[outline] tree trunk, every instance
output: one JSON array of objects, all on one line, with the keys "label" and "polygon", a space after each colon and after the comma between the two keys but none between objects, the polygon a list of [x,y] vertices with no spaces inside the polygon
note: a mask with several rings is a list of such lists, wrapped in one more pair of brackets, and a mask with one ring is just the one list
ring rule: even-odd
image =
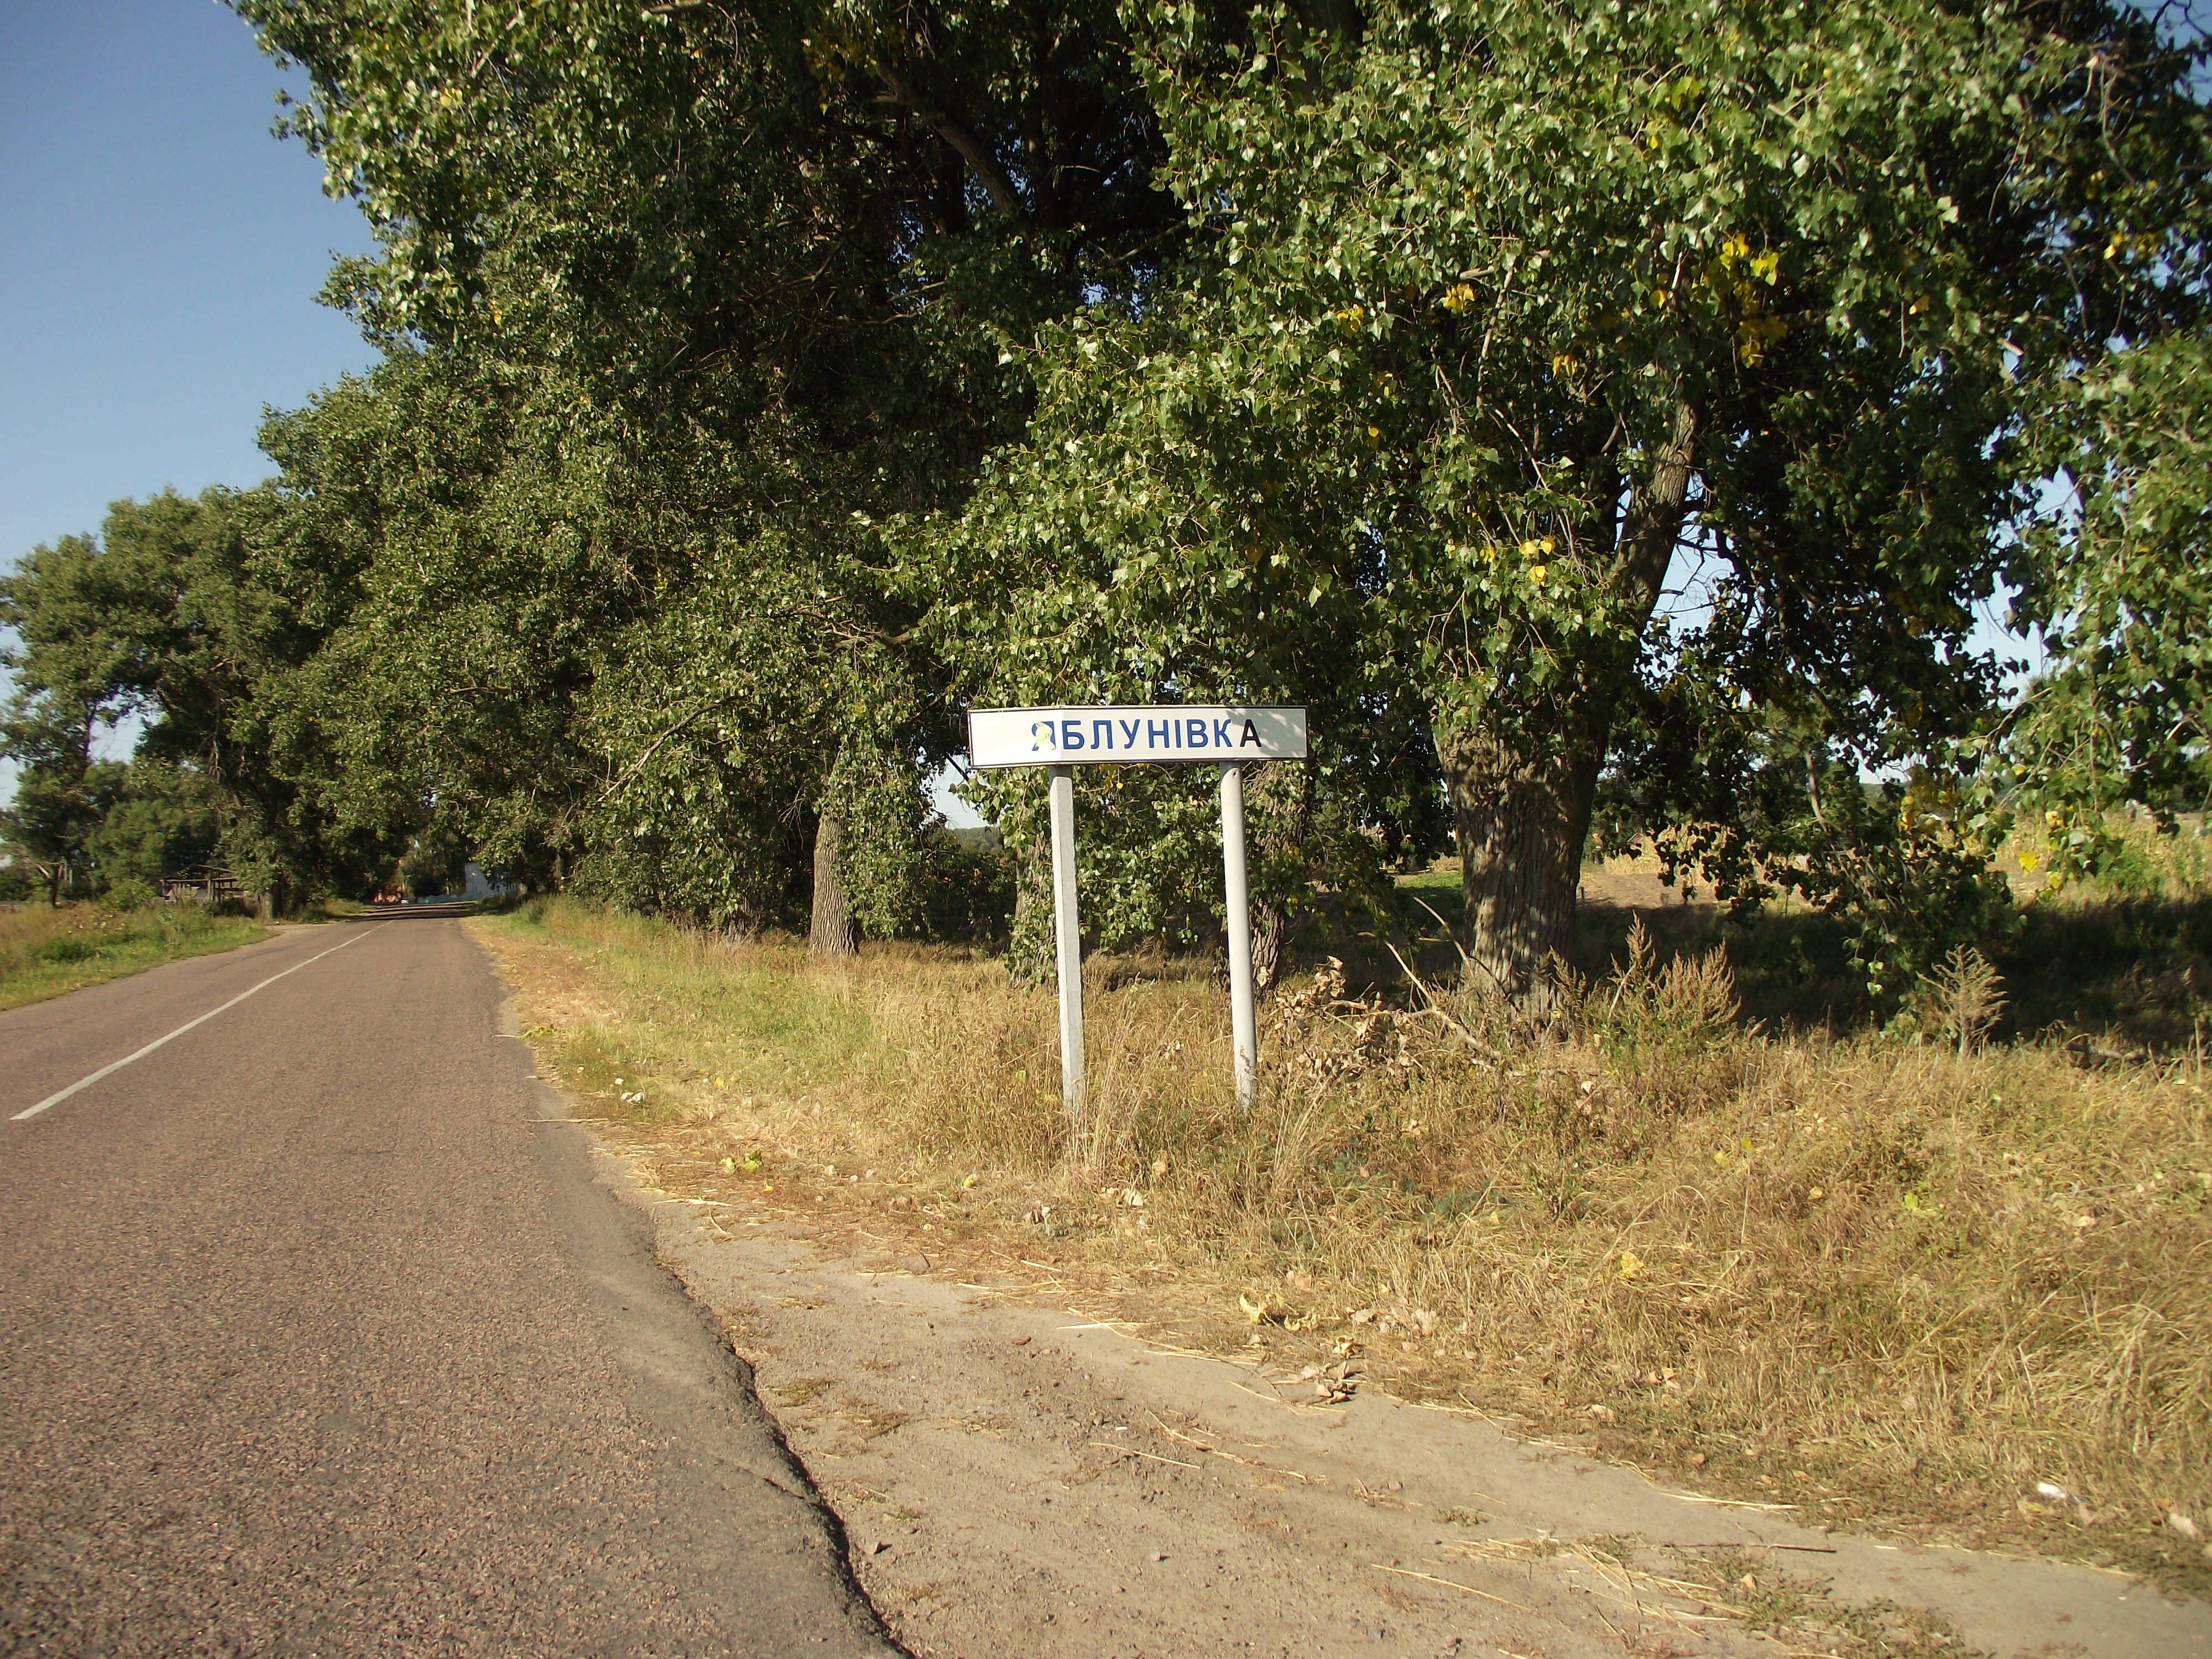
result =
[{"label": "tree trunk", "polygon": [[58,909],[63,869],[63,864],[58,860],[50,867],[48,877],[50,908]]},{"label": "tree trunk", "polygon": [[813,878],[809,955],[830,957],[852,956],[857,951],[850,901],[837,863],[846,828],[841,817],[825,811],[818,818],[813,853]]},{"label": "tree trunk", "polygon": [[1056,975],[1056,928],[1049,836],[1041,833],[1030,837],[1026,846],[1016,848],[1016,900],[1006,965],[1015,983],[1029,988],[1047,982]]},{"label": "tree trunk", "polygon": [[[1589,828],[1596,781],[1609,744],[1615,706],[1635,663],[1632,646],[1619,661],[1584,661],[1575,686],[1561,692],[1551,718],[1518,747],[1486,734],[1436,729],[1436,744],[1455,817],[1465,899],[1462,945],[1477,983],[1536,1012],[1549,1011],[1556,986],[1553,964],[1567,961],[1572,948],[1583,853]],[[1650,475],[1636,489],[1613,538],[1611,564],[1602,576],[1638,638],[1654,611],[1686,519],[1703,411],[1684,401],[1674,410],[1672,432],[1653,449]]]},{"label": "tree trunk", "polygon": [[1253,988],[1255,997],[1264,998],[1270,994],[1279,981],[1289,931],[1289,916],[1281,903],[1260,900],[1253,904],[1251,920],[1251,944]]},{"label": "tree trunk", "polygon": [[1251,905],[1251,933],[1255,995],[1267,996],[1279,979],[1293,922],[1288,898],[1280,885],[1295,871],[1302,881],[1308,864],[1307,842],[1311,821],[1313,785],[1311,767],[1264,763],[1247,769],[1248,818],[1253,832],[1252,861],[1258,890]]},{"label": "tree trunk", "polygon": [[1604,744],[1583,744],[1581,753],[1517,757],[1491,739],[1439,732],[1437,744],[1445,778],[1462,857],[1465,912],[1463,944],[1478,987],[1540,1012],[1550,1007],[1554,985],[1553,963],[1567,959],[1571,949],[1583,853]]}]

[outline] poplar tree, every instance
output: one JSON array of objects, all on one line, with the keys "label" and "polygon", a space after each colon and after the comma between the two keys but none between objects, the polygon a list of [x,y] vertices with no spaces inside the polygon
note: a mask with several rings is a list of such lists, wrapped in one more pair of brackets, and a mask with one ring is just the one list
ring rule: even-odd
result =
[{"label": "poplar tree", "polygon": [[[1464,863],[1466,950],[1483,984],[1540,1003],[1549,961],[1566,952],[1598,783],[1608,773],[1741,896],[1785,887],[1887,910],[1876,933],[1973,924],[2002,894],[1984,872],[2002,812],[1973,776],[2002,711],[2002,665],[1972,640],[1973,616],[2027,544],[2008,533],[2033,512],[2047,453],[2023,435],[2066,377],[2125,342],[2201,327],[2203,129],[2184,52],[2126,9],[1885,0],[1680,0],[1646,6],[1441,3],[1334,10],[1146,3],[1136,34],[1192,233],[1187,260],[1139,307],[1102,302],[1044,333],[1030,364],[1041,397],[1026,443],[1003,454],[957,523],[933,532],[953,569],[939,624],[980,677],[1200,678],[1218,692],[1419,703],[1435,743]],[[2033,583],[2046,615],[2082,604],[2077,586]],[[1865,778],[1898,779],[1887,809],[1866,811]]]},{"label": "poplar tree", "polygon": [[[838,950],[851,933],[836,918],[883,908],[843,878],[881,837],[847,834],[851,812],[880,813],[944,753],[953,726],[943,678],[898,645],[914,620],[873,541],[852,536],[853,515],[959,499],[981,453],[1019,432],[1027,387],[999,345],[1094,291],[1130,292],[1179,234],[1181,216],[1149,181],[1158,137],[1115,9],[1099,0],[966,7],[648,5],[577,0],[501,9],[461,0],[240,0],[270,50],[305,67],[312,89],[288,120],[326,162],[331,188],[359,199],[385,245],[380,258],[343,266],[331,292],[384,338],[560,380],[592,404],[614,464],[667,481],[672,520],[627,542],[617,563],[649,599],[626,608],[637,680],[593,678],[594,732],[623,744],[605,809],[627,825],[618,863],[653,845],[696,866],[704,826],[696,784],[788,820],[781,785],[702,738],[733,728],[814,763],[799,815],[814,827],[817,945]],[[706,616],[726,625],[696,673],[663,675],[669,642]],[[763,684],[750,666],[768,660],[826,676],[821,696]],[[661,467],[670,456],[705,463],[703,489]],[[802,708],[815,723],[802,736],[784,722]]]}]

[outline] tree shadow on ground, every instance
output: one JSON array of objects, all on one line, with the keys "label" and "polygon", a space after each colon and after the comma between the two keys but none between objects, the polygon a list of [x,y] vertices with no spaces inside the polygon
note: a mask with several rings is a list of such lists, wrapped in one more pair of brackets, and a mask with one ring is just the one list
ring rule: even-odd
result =
[{"label": "tree shadow on ground", "polygon": [[[2197,1045],[2212,1026],[2212,894],[2137,896],[2091,893],[2022,904],[2010,936],[1987,941],[1982,948],[2002,976],[2007,1005],[1990,1035],[1997,1040],[2078,1037],[2089,1053],[2106,1057],[2179,1051]],[[1741,913],[1716,902],[1637,904],[1592,902],[1580,907],[1572,967],[1592,980],[1603,979],[1627,959],[1629,931],[1640,921],[1662,960],[1725,948],[1745,1018],[1779,1032],[1824,1030],[1841,1035],[1891,1018],[1895,1006],[1875,1004],[1850,962],[1847,927],[1823,913],[1775,908]],[[1458,966],[1446,929],[1458,926],[1462,907],[1455,884],[1425,882],[1401,893],[1401,917],[1425,977],[1447,981]],[[1403,977],[1377,939],[1348,939],[1378,984]]]}]

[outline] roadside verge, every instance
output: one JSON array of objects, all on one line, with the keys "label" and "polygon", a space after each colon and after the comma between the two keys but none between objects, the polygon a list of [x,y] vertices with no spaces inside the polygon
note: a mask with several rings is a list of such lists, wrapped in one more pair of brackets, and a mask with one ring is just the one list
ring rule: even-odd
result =
[{"label": "roadside verge", "polygon": [[167,905],[121,912],[87,902],[56,908],[28,904],[0,915],[0,1010],[23,1006],[178,960],[232,950],[270,936],[270,929],[249,919],[211,915],[195,904]]},{"label": "roadside verge", "polygon": [[[1188,1300],[1189,1276],[1146,1274],[1141,1212],[1121,1193],[1128,1250],[1089,1254],[1032,1210],[1024,1233],[969,1216],[965,1182],[805,1160],[797,1139],[822,1105],[813,1079],[792,1078],[780,1139],[730,1134],[723,1116],[674,1109],[670,1097],[714,1097],[719,1075],[638,1075],[636,1058],[722,1006],[578,937],[493,939],[544,1063],[659,1200],[661,1251],[757,1369],[768,1402],[854,1536],[860,1578],[901,1638],[921,1652],[1309,1650],[1387,1635],[1386,1651],[1431,1651],[1474,1637],[1522,1652],[1499,1619],[1522,1619],[1551,1651],[1620,1651],[1618,1595],[1670,1652],[1718,1652],[1756,1627],[1846,1655],[2040,1650],[2122,1654],[2212,1652],[2205,1605],[2168,1601],[2116,1574],[1890,1542],[1826,1538],[1814,1507],[1774,1498],[1731,1504],[1596,1461],[1620,1455],[1596,1416],[1565,1431],[1386,1400],[1364,1378],[1374,1322],[1316,1334],[1265,1292],[1240,1316]],[[805,1060],[801,1003],[746,1012],[744,1029],[686,1041],[762,1042],[749,1068]],[[1294,1425],[1340,1424],[1310,1445],[1233,1413],[1255,1410]],[[1559,1499],[1560,1491],[1606,1494],[1595,1509]]]}]

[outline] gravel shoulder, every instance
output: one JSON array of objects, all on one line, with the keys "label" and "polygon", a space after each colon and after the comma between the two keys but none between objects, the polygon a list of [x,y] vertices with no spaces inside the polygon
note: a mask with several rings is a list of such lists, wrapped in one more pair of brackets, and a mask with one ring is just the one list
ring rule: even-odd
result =
[{"label": "gravel shoulder", "polygon": [[1690,1655],[1956,1652],[2172,1659],[2212,1653],[2212,1610],[2091,1569],[1831,1534],[1799,1525],[1784,1506],[1758,1508],[1676,1493],[1570,1447],[1527,1441],[1485,1419],[1359,1391],[1330,1406],[1302,1403],[1315,1386],[1270,1364],[1264,1340],[1243,1364],[1183,1352],[1054,1301],[1033,1281],[959,1280],[928,1258],[842,1255],[763,1209],[661,1196],[641,1186],[635,1194],[655,1218],[660,1257],[720,1319],[817,1488],[842,1517],[861,1584],[901,1641],[918,1655],[1304,1654]]}]

